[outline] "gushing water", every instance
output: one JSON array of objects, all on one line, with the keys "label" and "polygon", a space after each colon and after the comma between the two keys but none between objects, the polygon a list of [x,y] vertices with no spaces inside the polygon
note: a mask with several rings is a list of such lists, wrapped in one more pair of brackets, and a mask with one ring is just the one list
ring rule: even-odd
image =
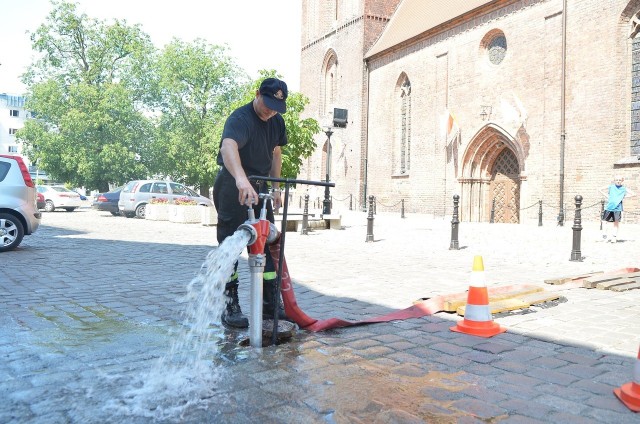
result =
[{"label": "gushing water", "polygon": [[112,401],[106,406],[112,412],[116,411],[120,414],[137,416],[141,415],[158,419],[168,419],[180,417],[184,412],[193,408],[206,408],[206,399],[216,396],[215,390],[224,370],[214,366],[209,358],[217,353],[217,345],[211,341],[211,337],[220,325],[220,318],[226,303],[224,293],[225,284],[233,270],[234,263],[245,249],[250,237],[247,231],[237,231],[217,248],[209,253],[198,274],[187,286],[187,293],[184,299],[187,303],[182,327],[173,342],[167,355],[159,359],[143,380],[132,383],[121,399]]}]

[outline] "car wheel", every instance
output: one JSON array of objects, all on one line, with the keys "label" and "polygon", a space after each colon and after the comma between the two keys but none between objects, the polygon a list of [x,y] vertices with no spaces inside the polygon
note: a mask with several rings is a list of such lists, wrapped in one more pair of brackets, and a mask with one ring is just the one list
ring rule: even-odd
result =
[{"label": "car wheel", "polygon": [[141,203],[143,204],[138,205],[135,211],[136,218],[137,217],[141,219],[145,219],[146,215],[146,203]]},{"label": "car wheel", "polygon": [[135,217],[135,212],[124,212],[124,216],[128,218],[132,218]]},{"label": "car wheel", "polygon": [[21,242],[24,235],[24,229],[22,224],[18,218],[13,215],[4,213],[0,213],[0,252],[15,249]]},{"label": "car wheel", "polygon": [[68,207],[70,208],[65,208],[67,212],[72,212],[77,208],[73,207]]},{"label": "car wheel", "polygon": [[55,210],[55,206],[53,202],[51,200],[47,200],[45,204],[45,206],[44,210],[47,212],[52,212]]}]

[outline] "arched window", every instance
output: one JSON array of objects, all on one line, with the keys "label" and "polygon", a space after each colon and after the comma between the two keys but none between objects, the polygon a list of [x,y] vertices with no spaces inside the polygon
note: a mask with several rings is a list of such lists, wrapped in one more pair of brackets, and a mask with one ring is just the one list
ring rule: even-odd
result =
[{"label": "arched window", "polygon": [[632,46],[632,61],[631,66],[632,80],[631,93],[631,135],[630,146],[632,155],[640,155],[640,55],[640,36],[637,35],[640,31],[640,12],[638,12],[631,18],[631,31],[630,35]]},{"label": "arched window", "polygon": [[400,104],[399,117],[399,133],[398,156],[399,160],[398,167],[398,172],[401,174],[405,174],[409,172],[410,168],[411,136],[411,85],[408,77],[404,76],[399,89]]},{"label": "arched window", "polygon": [[324,89],[323,97],[322,114],[326,116],[328,113],[332,113],[335,105],[335,100],[337,89],[337,67],[338,61],[334,51],[330,51],[325,60],[325,65],[323,71],[324,72],[323,79],[323,91]]}]

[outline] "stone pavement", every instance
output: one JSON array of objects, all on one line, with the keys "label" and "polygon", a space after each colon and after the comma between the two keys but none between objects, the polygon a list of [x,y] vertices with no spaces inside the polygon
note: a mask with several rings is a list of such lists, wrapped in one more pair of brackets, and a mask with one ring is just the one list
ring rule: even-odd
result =
[{"label": "stone pavement", "polygon": [[[239,345],[249,333],[228,330],[214,324],[202,341],[205,362],[186,369],[173,366],[176,359],[174,339],[183,329],[188,286],[215,245],[215,227],[121,218],[87,209],[44,214],[42,227],[16,250],[0,256],[0,423],[210,422],[337,423],[572,423],[640,423],[640,415],[632,413],[614,397],[612,390],[631,380],[640,342],[640,290],[617,292],[545,285],[546,290],[560,290],[564,300],[546,306],[493,317],[509,330],[488,340],[448,331],[459,317],[441,312],[424,318],[336,329],[317,333],[299,331],[291,342],[258,350]],[[374,216],[374,241],[366,243],[367,213],[342,211],[344,230],[315,230],[306,235],[286,232],[285,250],[299,305],[310,317],[360,320],[410,306],[414,300],[467,290],[474,254],[483,256],[489,286],[527,283],[543,285],[543,279],[640,266],[640,226],[622,224],[619,244],[602,243],[598,223],[583,223],[581,250],[584,261],[570,262],[573,235],[570,222],[559,228],[552,223],[515,225],[459,223],[459,250],[450,250],[451,220],[424,216],[381,213]],[[241,288],[241,304],[248,313],[248,286]],[[240,265],[243,278],[247,275],[244,254]],[[203,354],[184,348],[180,355]]]}]

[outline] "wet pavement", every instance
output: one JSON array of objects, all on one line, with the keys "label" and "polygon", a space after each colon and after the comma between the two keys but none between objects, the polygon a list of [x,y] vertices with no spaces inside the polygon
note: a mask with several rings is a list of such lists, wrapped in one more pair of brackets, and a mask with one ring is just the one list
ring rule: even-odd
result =
[{"label": "wet pavement", "polygon": [[[443,312],[421,318],[336,329],[315,333],[299,330],[291,341],[259,350],[240,345],[249,333],[211,325],[196,346],[176,352],[176,342],[189,326],[184,315],[189,302],[189,283],[200,274],[207,254],[216,248],[215,227],[121,218],[84,208],[73,212],[45,213],[40,231],[26,238],[18,250],[0,254],[0,423],[210,422],[313,423],[640,423],[640,415],[629,411],[611,391],[632,379],[640,341],[640,289],[623,292],[544,285],[545,279],[640,266],[640,225],[622,225],[618,244],[603,243],[598,222],[582,222],[581,261],[570,262],[573,232],[570,222],[561,228],[550,222],[538,227],[536,222],[518,225],[459,223],[459,250],[450,250],[451,220],[411,214],[379,213],[374,216],[373,242],[367,242],[367,213],[342,211],[344,230],[315,230],[306,235],[286,233],[285,251],[299,306],[311,317],[361,320],[408,307],[417,299],[467,290],[474,255],[483,255],[488,285],[537,284],[561,292],[561,302],[493,316],[508,332],[486,339],[453,332],[448,329],[461,317]],[[240,291],[243,310],[249,312],[247,283]],[[241,279],[248,280],[245,255],[241,259]]]}]

